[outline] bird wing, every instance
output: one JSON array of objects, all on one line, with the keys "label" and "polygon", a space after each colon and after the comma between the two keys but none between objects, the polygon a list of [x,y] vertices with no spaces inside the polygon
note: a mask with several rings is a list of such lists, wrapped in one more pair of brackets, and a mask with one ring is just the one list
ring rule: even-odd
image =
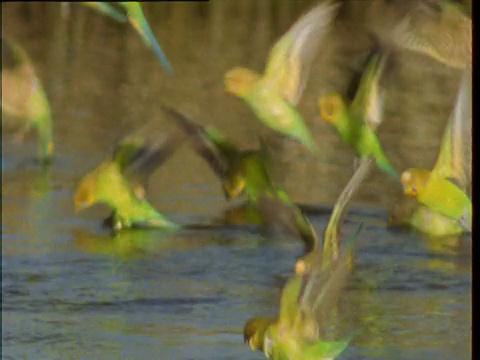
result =
[{"label": "bird wing", "polygon": [[316,324],[315,328],[318,335],[325,322],[320,320],[331,312],[337,301],[341,291],[346,284],[350,272],[348,261],[350,255],[353,251],[355,242],[361,229],[364,224],[360,224],[356,231],[346,241],[341,252],[337,258],[328,262],[323,261],[321,254],[317,252],[311,271],[303,274],[303,285],[298,300],[298,308],[296,320],[296,324],[299,328],[298,331],[306,331],[301,327],[306,324],[305,320],[311,319]]},{"label": "bird wing", "polygon": [[319,251],[315,251],[311,270],[304,275],[302,292],[299,298],[299,313],[297,326],[303,326],[305,318],[310,318],[314,320],[318,330],[323,322],[318,320],[323,315],[328,314],[338,298],[338,294],[344,285],[349,271],[347,262],[349,255],[353,250],[353,245],[361,229],[362,224],[353,235],[347,240],[342,252],[338,253],[338,249],[334,250],[334,245],[338,246],[340,229],[341,224],[348,210],[348,206],[353,196],[358,189],[361,183],[374,165],[374,160],[370,157],[362,159],[360,165],[338,199],[335,205],[324,235],[324,239],[323,254]]},{"label": "bird wing", "polygon": [[189,138],[195,150],[210,166],[215,173],[220,179],[224,179],[229,166],[229,160],[236,155],[238,151],[235,146],[222,136],[217,130],[212,127],[206,127],[198,124],[172,108],[168,107],[164,107],[166,111],[174,121],[178,124]]},{"label": "bird wing", "polygon": [[445,130],[440,147],[440,151],[435,165],[432,171],[442,177],[454,179],[461,187],[465,188],[469,186],[471,182],[472,142],[472,134],[471,130],[472,116],[472,95],[471,91],[472,81],[472,77],[471,68],[467,67],[463,73],[459,89],[455,106]]},{"label": "bird wing", "polygon": [[352,177],[340,195],[335,204],[327,226],[324,234],[323,243],[323,261],[334,258],[337,256],[338,249],[334,245],[339,243],[340,227],[348,211],[351,200],[370,171],[373,167],[375,162],[371,156],[360,160],[360,164]]},{"label": "bird wing", "polygon": [[392,37],[394,42],[401,47],[428,55],[450,67],[463,68],[471,63],[471,51],[472,47],[471,28],[471,18],[464,14],[459,6],[451,1],[423,1],[417,3],[392,31]]},{"label": "bird wing", "polygon": [[373,131],[382,121],[383,110],[382,91],[380,80],[386,66],[391,64],[389,53],[377,43],[367,56],[362,70],[353,76],[348,88],[347,97],[351,99],[351,111],[361,115],[364,120]]},{"label": "bird wing", "polygon": [[278,195],[274,197],[263,194],[258,198],[257,209],[264,222],[271,225],[276,225],[288,231],[295,236],[301,237],[309,251],[317,246],[318,240],[315,230],[305,215],[291,200],[283,190],[277,189]]},{"label": "bird wing", "polygon": [[305,87],[308,77],[312,61],[321,43],[327,32],[328,28],[338,9],[338,5],[332,1],[325,1],[311,10],[300,18],[276,43],[270,52],[265,72],[264,81],[271,86],[279,90],[283,97],[293,105],[297,104]]},{"label": "bird wing", "polygon": [[117,146],[114,151],[113,161],[117,163],[122,173],[130,182],[145,186],[151,174],[170,157],[181,143],[183,139],[179,136],[173,133],[168,134],[162,133],[159,134],[156,130],[152,121],[134,133],[124,138]]},{"label": "bird wing", "polygon": [[279,325],[283,327],[284,326],[290,329],[293,327],[298,314],[298,301],[301,291],[303,279],[298,275],[294,275],[289,278],[282,291],[280,303]]}]

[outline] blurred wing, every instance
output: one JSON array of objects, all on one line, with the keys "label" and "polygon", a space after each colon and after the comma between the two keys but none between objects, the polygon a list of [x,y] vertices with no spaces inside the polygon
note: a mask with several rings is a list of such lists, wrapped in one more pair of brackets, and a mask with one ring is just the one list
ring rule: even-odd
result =
[{"label": "blurred wing", "polygon": [[180,137],[173,134],[156,134],[152,140],[151,136],[140,134],[150,129],[151,134],[155,134],[151,125],[153,123],[149,123],[138,132],[122,140],[115,150],[113,155],[114,160],[119,166],[124,176],[131,182],[136,182],[145,186],[151,174],[171,156],[177,147],[181,144],[182,140]]},{"label": "blurred wing", "polygon": [[307,218],[297,206],[290,200],[286,194],[282,191],[282,196],[287,196],[284,200],[280,197],[276,198],[269,196],[260,196],[257,206],[259,212],[264,222],[271,225],[277,225],[282,228],[287,230],[295,236],[299,236],[305,242],[308,252],[318,245],[318,239],[315,230]]},{"label": "blurred wing", "polygon": [[[428,2],[422,1],[403,18],[393,31],[393,41],[398,45],[407,49],[425,54],[449,66],[459,68],[463,68],[471,63],[472,36],[471,27],[471,19],[462,12],[459,7],[454,4],[450,1]],[[427,4],[431,6],[424,6]]]},{"label": "blurred wing", "polygon": [[268,84],[279,90],[283,97],[293,105],[297,104],[305,87],[309,74],[311,64],[320,45],[327,32],[328,28],[338,9],[338,5],[330,1],[326,1],[311,10],[303,16],[279,39],[270,52],[265,72],[264,81]]},{"label": "blurred wing", "polygon": [[302,276],[294,275],[288,279],[288,280],[282,291],[280,303],[279,326],[285,326],[291,328],[294,324],[296,318],[298,314],[298,301],[302,286]]},{"label": "blurred wing", "polygon": [[469,187],[471,180],[472,146],[472,134],[471,130],[472,116],[472,98],[471,85],[472,77],[471,68],[467,67],[462,77],[455,107],[446,128],[442,141],[438,158],[433,170],[432,171],[445,178],[452,178],[463,188]]},{"label": "blurred wing", "polygon": [[172,108],[168,107],[164,107],[166,111],[170,116],[182,129],[187,135],[192,143],[195,150],[210,166],[215,173],[220,179],[224,179],[229,165],[229,159],[238,152],[235,148],[233,144],[230,143],[212,128],[208,129],[198,124]]},{"label": "blurred wing", "polygon": [[352,111],[362,116],[371,129],[375,130],[378,125],[382,122],[383,106],[380,82],[381,77],[387,63],[390,56],[382,49],[378,46],[376,46],[368,55],[361,75],[355,74],[349,86],[347,96],[352,99],[351,107]]},{"label": "blurred wing", "polygon": [[323,260],[326,264],[329,260],[338,256],[338,249],[340,229],[343,220],[347,213],[353,196],[359,188],[361,184],[368,174],[370,170],[374,167],[374,162],[373,158],[369,157],[361,160],[359,166],[337,200],[334,206],[329,222],[325,231],[323,242]]},{"label": "blurred wing", "polygon": [[337,301],[341,291],[345,285],[350,271],[348,262],[349,256],[353,250],[355,242],[363,225],[361,223],[355,233],[348,238],[343,249],[338,258],[330,262],[325,267],[322,263],[321,254],[317,254],[312,270],[304,275],[304,285],[298,301],[299,313],[304,317],[311,317],[316,323],[319,332],[324,322],[318,320],[322,317],[320,316],[330,313]]},{"label": "blurred wing", "polygon": [[471,182],[472,148],[472,75],[471,68],[467,68],[464,72],[462,79],[456,105],[454,110],[452,132],[452,162],[453,172],[460,180],[463,186],[467,187]]}]

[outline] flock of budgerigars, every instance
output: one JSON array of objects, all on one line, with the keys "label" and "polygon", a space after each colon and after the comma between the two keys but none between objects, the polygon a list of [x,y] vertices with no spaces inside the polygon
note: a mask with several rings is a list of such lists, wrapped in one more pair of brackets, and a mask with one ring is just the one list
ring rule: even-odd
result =
[{"label": "flock of budgerigars", "polygon": [[[320,117],[333,125],[342,139],[350,145],[360,159],[353,176],[337,200],[321,242],[304,213],[272,179],[269,166],[271,155],[265,143],[257,150],[240,150],[215,128],[199,124],[167,105],[163,105],[164,115],[176,124],[178,132],[153,136],[146,131],[139,131],[126,137],[117,145],[114,154],[84,176],[78,184],[74,195],[75,211],[83,209],[102,202],[112,208],[112,215],[103,223],[116,231],[126,231],[133,227],[157,228],[173,231],[182,227],[163,216],[147,201],[145,185],[150,174],[173,153],[182,142],[187,141],[208,164],[221,181],[226,200],[244,196],[247,200],[242,207],[245,221],[262,225],[279,225],[299,236],[306,243],[307,253],[295,263],[295,273],[287,282],[281,294],[279,317],[275,318],[258,317],[248,320],[244,328],[244,339],[253,350],[261,350],[271,359],[333,359],[348,346],[353,334],[337,341],[322,340],[319,313],[326,314],[335,303],[348,275],[352,271],[353,247],[361,227],[341,246],[339,238],[341,224],[351,198],[370,170],[376,166],[399,182],[406,196],[416,199],[417,205],[403,221],[418,231],[434,236],[457,235],[471,231],[471,19],[455,4],[443,1],[429,3],[429,14],[419,21],[415,14],[421,7],[415,7],[394,26],[387,42],[375,36],[372,47],[362,64],[361,72],[352,77],[347,96],[334,91],[323,95],[317,100]],[[463,72],[459,83],[457,97],[444,133],[436,163],[433,169],[408,168],[399,175],[389,162],[375,131],[382,120],[382,75],[387,71],[393,48],[402,48],[422,53]],[[308,79],[311,62],[342,6],[340,2],[329,0],[321,2],[298,19],[271,49],[263,75],[241,67],[230,69],[225,76],[225,90],[243,99],[257,117],[270,128],[301,143],[314,155],[318,154],[319,147],[296,107]],[[32,127],[37,130],[40,163],[51,167],[54,150],[51,112],[48,99],[26,52],[16,43],[2,37],[2,112],[25,120],[25,127],[16,135],[20,137]],[[119,6],[106,2],[86,2],[85,4],[119,21],[130,23],[141,36],[145,44],[153,50],[167,73],[173,74],[173,69],[156,40],[143,14],[141,4],[134,2],[118,2]]]}]

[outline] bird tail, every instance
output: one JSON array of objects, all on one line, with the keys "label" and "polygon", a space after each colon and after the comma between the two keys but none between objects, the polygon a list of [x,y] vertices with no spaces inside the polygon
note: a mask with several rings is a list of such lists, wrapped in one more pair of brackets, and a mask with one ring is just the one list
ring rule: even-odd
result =
[{"label": "bird tail", "polygon": [[126,22],[127,20],[127,16],[108,3],[99,1],[100,2],[84,2],[84,4],[114,19],[119,22]]},{"label": "bird tail", "polygon": [[386,160],[377,160],[377,166],[382,170],[394,178],[395,180],[400,181],[400,176],[398,173],[388,161],[388,160],[384,159]]},{"label": "bird tail", "polygon": [[139,4],[137,9],[137,7],[133,10],[130,8],[128,9],[130,22],[141,36],[145,44],[152,49],[157,57],[160,61],[166,71],[169,75],[173,75],[173,69],[171,65],[163,51],[157,41],[147,21]]}]

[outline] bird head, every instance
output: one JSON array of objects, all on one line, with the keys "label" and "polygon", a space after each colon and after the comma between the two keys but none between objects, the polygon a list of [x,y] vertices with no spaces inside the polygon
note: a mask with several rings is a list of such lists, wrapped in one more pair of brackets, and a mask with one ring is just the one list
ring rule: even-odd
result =
[{"label": "bird head", "polygon": [[401,181],[405,195],[415,198],[417,198],[424,188],[430,176],[430,171],[421,169],[407,169],[402,173],[401,177]]},{"label": "bird head", "polygon": [[76,213],[93,205],[96,201],[96,191],[97,183],[95,174],[91,173],[84,177],[78,185],[75,192],[74,199],[75,213]]},{"label": "bird head", "polygon": [[273,323],[273,319],[265,317],[256,317],[249,320],[245,323],[244,330],[244,342],[249,344],[250,348],[253,350],[258,350],[263,351],[265,334],[269,326]]},{"label": "bird head", "polygon": [[233,199],[239,197],[243,192],[245,188],[245,178],[242,174],[238,173],[233,173],[235,174],[227,175],[223,183],[223,187],[225,194],[226,199]]},{"label": "bird head", "polygon": [[315,255],[316,254],[312,251],[299,258],[295,264],[295,272],[296,274],[301,276],[308,273],[311,270]]},{"label": "bird head", "polygon": [[252,86],[259,78],[259,75],[250,70],[243,68],[238,67],[230,70],[225,74],[224,82],[226,91],[235,95],[240,96],[244,95]]},{"label": "bird head", "polygon": [[117,163],[113,161],[107,160],[101,164],[82,179],[77,187],[74,198],[76,212],[87,208],[98,202],[103,203],[115,209],[119,201],[123,196],[131,197],[135,196],[135,192],[131,188],[123,176]]},{"label": "bird head", "polygon": [[322,95],[319,100],[318,104],[320,109],[320,115],[322,119],[328,122],[334,122],[338,116],[340,112],[344,109],[345,105],[343,100],[340,95],[335,93],[330,94]]}]

